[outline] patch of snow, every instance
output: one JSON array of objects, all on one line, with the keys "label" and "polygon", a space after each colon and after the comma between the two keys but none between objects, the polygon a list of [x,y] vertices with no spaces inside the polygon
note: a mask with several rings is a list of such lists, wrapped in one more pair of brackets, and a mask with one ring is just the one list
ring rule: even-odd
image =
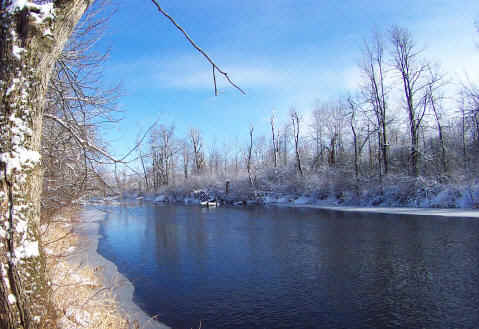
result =
[{"label": "patch of snow", "polygon": [[[72,321],[77,324],[81,327],[87,327],[91,320],[91,317],[89,312],[80,308],[74,307],[70,307],[66,310],[65,315],[65,319],[62,318],[60,321],[63,322],[66,320],[66,323],[70,322],[69,318],[74,320]],[[77,326],[73,327],[76,328]]]},{"label": "patch of snow", "polygon": [[287,196],[281,196],[277,199],[277,203],[290,203],[294,198],[294,197],[286,195]]},{"label": "patch of snow", "polygon": [[50,28],[48,28],[43,32],[43,36],[46,37],[53,37],[53,34]]},{"label": "patch of snow", "polygon": [[23,10],[25,8],[36,9],[40,13],[31,12],[32,17],[35,19],[35,23],[39,24],[43,23],[45,19],[49,18],[54,19],[54,1],[51,1],[40,4],[35,3],[34,1],[22,0],[12,0],[11,5],[7,9],[8,12],[13,13],[17,11]]},{"label": "patch of snow", "polygon": [[14,78],[12,81],[12,85],[8,88],[6,92],[6,96],[8,96],[15,90],[16,84],[20,82],[21,81],[17,78]]},{"label": "patch of snow", "polygon": [[18,220],[17,224],[16,225],[16,231],[20,233],[25,233],[27,231],[28,225],[27,221],[23,220]]},{"label": "patch of snow", "polygon": [[312,201],[310,197],[300,196],[302,197],[300,197],[292,202],[296,205],[299,205],[310,204]]},{"label": "patch of snow", "polygon": [[159,195],[152,201],[157,202],[167,202],[169,201],[168,197],[162,194],[160,195]]},{"label": "patch of snow", "polygon": [[8,296],[8,300],[9,304],[13,304],[16,303],[16,298],[13,294],[9,294]]},{"label": "patch of snow", "polygon": [[263,199],[263,201],[265,205],[272,204],[276,203],[277,201],[277,200],[274,196],[270,195],[266,195]]},{"label": "patch of snow", "polygon": [[13,55],[19,60],[21,60],[21,54],[26,50],[23,48],[19,47],[15,45],[14,44],[12,51]]},{"label": "patch of snow", "polygon": [[32,168],[39,162],[41,157],[39,152],[35,151],[29,150],[23,147],[17,147],[16,152],[8,153],[0,153],[0,162],[3,162],[6,166],[7,171],[7,175],[11,175],[15,171],[21,171],[23,166]]},{"label": "patch of snow", "polygon": [[76,273],[72,273],[71,275],[71,279],[77,283],[79,284],[90,285],[95,285],[95,282],[86,277]]},{"label": "patch of snow", "polygon": [[15,254],[15,260],[17,261],[28,258],[37,257],[39,256],[39,252],[38,241],[31,241],[27,240],[25,241],[24,241],[16,247],[14,252]]}]

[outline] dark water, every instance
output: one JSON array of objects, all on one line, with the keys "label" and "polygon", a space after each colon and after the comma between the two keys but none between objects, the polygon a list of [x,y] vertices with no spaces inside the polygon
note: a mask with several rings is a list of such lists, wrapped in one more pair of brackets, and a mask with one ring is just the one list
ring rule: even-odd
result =
[{"label": "dark water", "polygon": [[274,208],[235,209],[228,208],[204,209],[197,207],[136,205],[115,208],[101,227],[104,236],[99,245],[100,253],[117,264],[119,268],[135,285],[135,301],[147,312],[173,328],[197,328],[201,319],[204,328],[479,328],[479,221],[428,217],[374,215],[331,212],[308,209]]}]

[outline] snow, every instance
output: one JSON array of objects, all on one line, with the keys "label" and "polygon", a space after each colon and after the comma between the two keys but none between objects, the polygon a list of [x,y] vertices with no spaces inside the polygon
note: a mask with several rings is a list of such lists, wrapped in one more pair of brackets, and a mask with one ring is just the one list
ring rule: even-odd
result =
[{"label": "snow", "polygon": [[[26,168],[33,168],[40,160],[40,153],[36,151],[30,150],[23,146],[26,137],[32,135],[32,130],[26,125],[25,121],[12,114],[9,118],[9,120],[12,124],[11,132],[12,134],[11,138],[13,146],[13,152],[0,153],[0,161],[6,164],[7,171],[7,175],[10,175],[17,171],[19,172]],[[15,80],[13,86],[16,83]]]},{"label": "snow", "polygon": [[[88,311],[84,310],[79,307],[74,307],[72,306],[67,309],[64,316],[67,321],[69,319],[74,319],[74,323],[78,324],[81,327],[87,327],[91,320],[91,315]],[[62,319],[61,319],[61,322],[66,321]]]},{"label": "snow", "polygon": [[8,296],[8,300],[9,304],[13,304],[16,303],[16,298],[13,294],[9,294]]},{"label": "snow", "polygon": [[20,233],[24,233],[27,232],[28,224],[25,220],[18,220],[16,227],[16,231]]},{"label": "snow", "polygon": [[21,81],[17,78],[14,78],[12,81],[12,85],[7,89],[6,96],[8,96],[15,90],[16,84],[20,82]]},{"label": "snow", "polygon": [[50,28],[48,28],[43,32],[43,36],[46,37],[53,37],[53,34]]},{"label": "snow", "polygon": [[12,0],[11,5],[7,9],[8,12],[13,13],[17,11],[23,10],[25,8],[36,9],[40,13],[31,12],[32,17],[35,19],[35,23],[39,24],[43,23],[45,19],[49,18],[54,19],[54,1],[45,2],[47,3],[38,4],[33,1],[23,0]]},{"label": "snow", "polygon": [[167,202],[169,201],[168,197],[162,194],[158,195],[154,200],[154,202]]},{"label": "snow", "polygon": [[18,147],[17,152],[13,153],[0,153],[0,162],[3,162],[6,166],[7,172],[7,176],[11,175],[16,171],[20,172],[23,167],[27,167],[33,168],[40,160],[40,156],[39,152],[35,151],[29,150],[23,147]]},{"label": "snow", "polygon": [[21,60],[21,54],[26,50],[23,48],[19,47],[15,45],[14,44],[12,51],[14,56],[19,60]]},{"label": "snow", "polygon": [[14,261],[20,261],[23,259],[40,256],[39,255],[39,250],[38,241],[33,241],[25,240],[14,249],[15,257]]},{"label": "snow", "polygon": [[458,217],[465,218],[479,218],[479,210],[475,209],[441,209],[423,208],[419,208],[379,207],[359,207],[337,206],[308,205],[304,207],[313,208],[327,210],[337,210],[347,212],[361,212],[376,213],[385,214],[408,215],[431,216]]},{"label": "snow", "polygon": [[300,205],[309,204],[312,202],[311,198],[304,196],[302,196],[292,202],[296,205]]}]

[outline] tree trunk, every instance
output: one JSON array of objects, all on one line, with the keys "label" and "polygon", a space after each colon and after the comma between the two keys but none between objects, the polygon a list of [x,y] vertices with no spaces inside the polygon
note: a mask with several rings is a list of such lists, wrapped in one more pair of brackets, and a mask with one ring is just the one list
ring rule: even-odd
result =
[{"label": "tree trunk", "polygon": [[40,216],[40,198],[42,182],[39,153],[45,95],[53,67],[73,29],[91,1],[79,0],[58,0],[44,4],[27,3],[13,5],[7,0],[1,0],[0,5],[0,53],[0,170],[0,268],[3,279],[0,284],[0,328],[35,328],[46,313],[46,283],[44,279],[44,263],[42,259],[38,229]]},{"label": "tree trunk", "polygon": [[303,177],[303,173],[299,148],[299,144],[300,124],[300,118],[298,112],[294,111],[290,112],[291,117],[293,126],[293,135],[295,146],[295,151],[296,165],[297,171],[301,177]]},{"label": "tree trunk", "polygon": [[250,186],[254,186],[254,182],[255,184],[252,174],[252,159],[253,139],[253,134],[254,128],[252,127],[251,126],[249,132],[250,140],[250,144],[248,148],[247,163],[247,169],[250,185]]},{"label": "tree trunk", "polygon": [[140,149],[140,158],[144,175],[145,187],[145,191],[148,192],[149,190],[149,184],[147,171],[144,162],[143,155]]},{"label": "tree trunk", "polygon": [[382,137],[382,155],[384,170],[384,175],[388,175],[389,168],[388,151],[388,145],[386,131],[386,122],[385,115],[384,113],[383,118],[383,119],[381,123],[382,131],[381,135]]}]

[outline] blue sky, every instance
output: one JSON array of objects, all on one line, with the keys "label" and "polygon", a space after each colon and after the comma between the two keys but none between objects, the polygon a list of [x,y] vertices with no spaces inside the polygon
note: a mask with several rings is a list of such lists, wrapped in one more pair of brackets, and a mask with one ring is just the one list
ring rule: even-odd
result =
[{"label": "blue sky", "polygon": [[123,112],[124,120],[106,134],[113,153],[119,155],[134,143],[136,136],[158,118],[165,124],[174,124],[178,135],[185,135],[190,127],[200,128],[207,142],[216,141],[218,146],[247,138],[248,126],[254,124],[258,133],[267,133],[267,119],[273,109],[284,118],[292,106],[303,112],[310,112],[317,100],[327,100],[356,87],[360,78],[357,64],[361,56],[361,43],[376,29],[386,31],[393,23],[408,28],[428,59],[440,63],[442,68],[454,78],[467,74],[472,79],[479,76],[479,33],[475,30],[474,21],[479,19],[479,3],[475,1],[436,1],[432,0],[372,1],[361,0],[325,1],[250,0],[236,1],[215,0],[187,1],[159,0],[160,4],[225,71],[248,93],[244,96],[220,81],[221,96],[214,97],[210,66],[203,57],[192,48],[170,22],[160,15],[149,0],[124,0],[117,3],[118,11],[113,17],[102,41],[96,46],[100,49],[111,48],[112,53],[105,70],[105,83],[111,85],[121,81],[124,94],[119,105]]}]

